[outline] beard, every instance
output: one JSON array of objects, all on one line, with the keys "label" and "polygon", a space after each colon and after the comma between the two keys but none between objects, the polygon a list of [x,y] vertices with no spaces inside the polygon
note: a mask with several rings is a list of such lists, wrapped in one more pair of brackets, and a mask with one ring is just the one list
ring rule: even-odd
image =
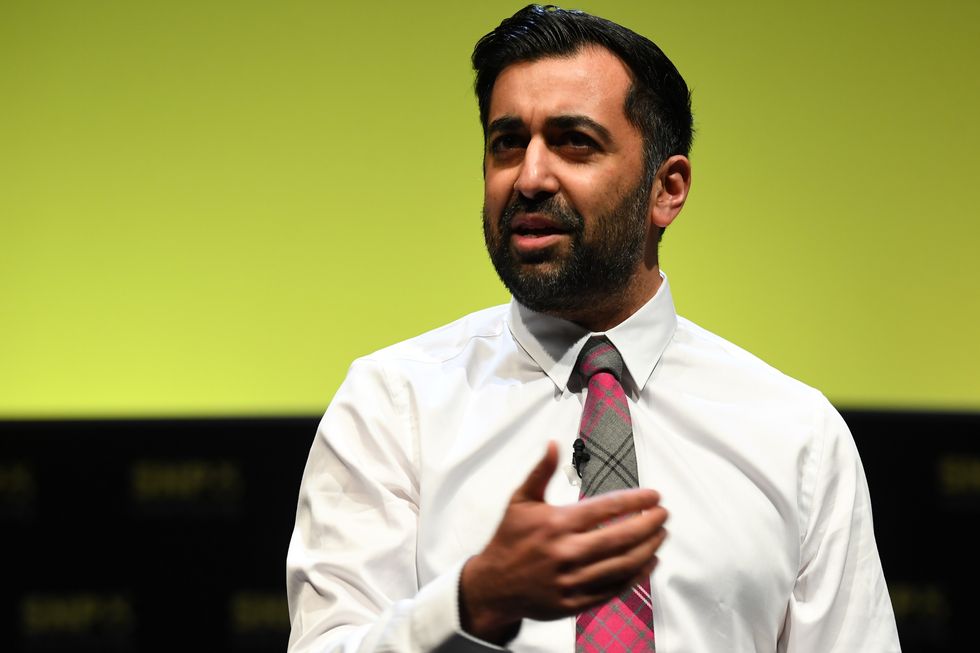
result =
[{"label": "beard", "polygon": [[[492,262],[500,279],[518,302],[537,312],[565,315],[578,313],[617,302],[617,298],[628,286],[645,252],[647,232],[647,214],[652,184],[644,178],[637,185],[629,190],[615,206],[605,213],[595,216],[591,235],[585,236],[585,218],[556,195],[539,200],[528,199],[518,194],[505,209],[499,220],[498,230],[490,230],[490,218],[484,205],[483,218],[485,242]],[[570,247],[563,253],[557,246],[542,249],[518,259],[510,246],[512,221],[517,214],[531,212],[543,214],[562,228],[570,239]]]}]

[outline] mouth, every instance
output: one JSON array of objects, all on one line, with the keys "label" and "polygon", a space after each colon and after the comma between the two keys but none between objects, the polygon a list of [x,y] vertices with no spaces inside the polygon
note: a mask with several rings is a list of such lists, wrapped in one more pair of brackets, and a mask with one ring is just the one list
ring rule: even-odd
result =
[{"label": "mouth", "polygon": [[513,236],[529,239],[544,238],[566,234],[568,230],[552,219],[540,215],[530,214],[524,214],[517,217],[511,222],[510,231]]},{"label": "mouth", "polygon": [[521,214],[513,219],[509,228],[511,246],[520,258],[537,260],[550,248],[555,246],[568,237],[568,230],[555,221],[545,216],[532,214]]}]

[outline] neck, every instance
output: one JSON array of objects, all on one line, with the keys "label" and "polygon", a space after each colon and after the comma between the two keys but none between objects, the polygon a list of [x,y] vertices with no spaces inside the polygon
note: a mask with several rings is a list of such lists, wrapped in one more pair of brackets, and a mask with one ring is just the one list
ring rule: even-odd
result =
[{"label": "neck", "polygon": [[662,283],[659,266],[653,265],[641,279],[637,279],[622,292],[591,303],[588,307],[564,311],[554,311],[549,314],[575,323],[592,332],[605,332],[620,324],[631,316],[657,293]]}]

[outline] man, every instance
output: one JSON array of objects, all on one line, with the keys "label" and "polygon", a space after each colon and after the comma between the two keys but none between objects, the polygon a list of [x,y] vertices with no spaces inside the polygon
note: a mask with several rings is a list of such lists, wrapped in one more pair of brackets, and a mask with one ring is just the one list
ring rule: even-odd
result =
[{"label": "man", "polygon": [[[491,260],[515,300],[355,361],[321,423],[306,470],[287,563],[293,651],[654,650],[677,651],[896,651],[898,639],[874,541],[866,482],[852,439],[838,414],[818,392],[782,375],[749,354],[677,316],[657,259],[661,234],[683,208],[690,185],[691,115],[687,85],[655,44],[611,22],[583,13],[531,6],[517,13],[477,43],[473,58],[485,145],[484,232]],[[609,437],[621,437],[615,454],[604,451]]]}]

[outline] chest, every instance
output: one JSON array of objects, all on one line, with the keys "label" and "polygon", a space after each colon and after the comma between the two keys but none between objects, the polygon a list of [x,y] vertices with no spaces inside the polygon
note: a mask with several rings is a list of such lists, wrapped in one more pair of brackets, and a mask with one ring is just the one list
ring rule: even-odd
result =
[{"label": "chest", "polygon": [[[799,567],[798,482],[799,439],[762,420],[731,407],[686,406],[680,400],[647,401],[631,398],[630,406],[641,486],[656,488],[670,514],[667,526],[670,535],[658,554],[660,562],[652,578],[656,618],[665,638],[675,631],[697,632],[716,625],[725,631],[758,631],[748,638],[775,641]],[[546,383],[497,388],[476,397],[422,412],[418,418],[421,499],[419,516],[418,571],[423,584],[459,561],[478,552],[493,535],[511,494],[541,457],[549,440],[557,441],[562,464],[548,486],[547,501],[557,504],[576,502],[579,492],[569,465],[582,411],[581,395],[555,395],[554,384]],[[544,638],[573,636],[567,626],[540,624]],[[521,637],[535,638],[536,625]]]}]

